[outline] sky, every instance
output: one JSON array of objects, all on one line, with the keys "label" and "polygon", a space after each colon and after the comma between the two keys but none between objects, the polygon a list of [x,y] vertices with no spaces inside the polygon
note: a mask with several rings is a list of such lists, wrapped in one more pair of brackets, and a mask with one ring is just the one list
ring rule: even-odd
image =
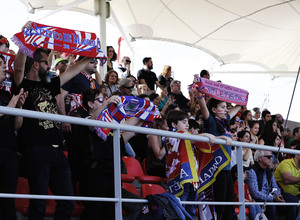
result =
[{"label": "sky", "polygon": [[[233,71],[266,71],[260,67],[247,64],[220,65],[218,61],[208,54],[198,49],[174,43],[158,41],[142,40],[137,40],[131,44],[135,52],[133,54],[123,40],[121,44],[121,56],[127,55],[131,57],[132,63],[132,73],[136,76],[137,71],[142,68],[142,59],[147,56],[152,58],[154,64],[153,69],[157,76],[162,72],[164,65],[171,65],[173,73],[173,78],[182,82],[182,91],[184,95],[188,96],[187,86],[192,83],[194,74],[199,74],[202,69],[208,69],[211,73],[211,80],[221,80],[223,83],[245,89],[249,92],[249,99],[247,108],[251,109],[255,107],[268,108],[272,114],[280,113],[286,118],[296,77],[279,77],[268,74],[258,74],[230,73]],[[99,19],[97,17],[77,12],[63,11],[40,20],[36,20],[48,12],[44,10],[38,11],[33,15],[28,13],[28,8],[18,0],[1,0],[2,6],[1,14],[4,19],[0,24],[0,33],[9,39],[16,33],[20,31],[23,25],[29,20],[44,24],[83,31],[94,32],[100,37]],[[118,47],[118,38],[122,36],[114,24],[107,23],[107,45],[112,45],[117,52]],[[300,92],[297,87],[289,118],[291,120],[300,122],[300,115],[297,111],[300,107]],[[17,52],[18,48],[10,40],[11,48]],[[214,72],[225,71],[225,73],[216,73]],[[114,62],[114,66],[119,65]]]}]

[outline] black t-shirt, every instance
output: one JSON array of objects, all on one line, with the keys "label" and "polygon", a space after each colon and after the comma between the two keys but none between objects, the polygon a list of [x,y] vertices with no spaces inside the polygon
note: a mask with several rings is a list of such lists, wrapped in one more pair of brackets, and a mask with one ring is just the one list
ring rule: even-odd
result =
[{"label": "black t-shirt", "polygon": [[[1,142],[0,147],[11,147],[16,148],[17,142],[16,143],[16,138],[14,130],[14,116],[6,115],[2,115],[4,116],[0,117],[0,126]],[[11,96],[9,92],[4,90],[0,90],[0,106],[7,106],[11,98]]]},{"label": "black t-shirt", "polygon": [[170,95],[174,96],[175,100],[175,102],[174,103],[178,105],[180,109],[184,110],[185,111],[189,110],[189,106],[188,108],[187,104],[189,101],[182,93],[178,94],[171,93],[168,95]]},{"label": "black t-shirt", "polygon": [[144,79],[148,87],[152,90],[154,90],[154,86],[156,81],[158,81],[156,74],[154,72],[150,71],[149,72],[144,69],[142,69],[138,71],[137,76],[138,80],[143,79]]},{"label": "black t-shirt", "polygon": [[[89,130],[89,128],[85,126],[75,126],[72,133],[72,147],[69,152],[69,160],[72,170],[76,172],[83,173],[90,169],[96,169],[97,171],[109,174],[113,174],[114,172],[113,134],[111,131],[109,134],[106,141],[104,141],[96,135],[96,133]],[[125,154],[125,147],[123,139],[121,135],[120,139],[120,143],[121,157]],[[124,164],[121,159],[122,168],[124,168]]]},{"label": "black t-shirt", "polygon": [[[59,122],[41,119],[36,119],[28,118],[24,117],[22,126],[18,134],[18,141],[22,147],[38,146],[47,145],[57,145],[62,144],[63,137],[62,139],[61,123]],[[58,114],[58,108],[56,102],[55,96],[60,93],[60,78],[55,76],[50,83],[41,82],[24,79],[19,87],[20,88],[24,88],[24,91],[28,91],[28,96],[23,106],[23,109],[42,112],[47,113]]]}]

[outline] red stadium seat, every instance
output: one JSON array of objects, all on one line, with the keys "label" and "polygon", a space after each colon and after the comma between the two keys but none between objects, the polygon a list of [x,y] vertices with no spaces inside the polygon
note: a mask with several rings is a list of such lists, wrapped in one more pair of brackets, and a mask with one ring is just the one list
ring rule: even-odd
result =
[{"label": "red stadium seat", "polygon": [[135,177],[135,179],[139,180],[139,182],[144,183],[159,183],[161,182],[161,178],[156,176],[147,176],[145,175],[139,162],[134,158],[125,156],[122,158],[126,166],[128,175],[131,175]]},{"label": "red stadium seat", "polygon": [[[140,195],[136,187],[129,183],[122,183],[122,188],[123,188],[130,192],[139,196],[140,196]],[[123,209],[122,210],[122,215],[124,216],[128,216],[129,214],[128,212]]]},{"label": "red stadium seat", "polygon": [[166,192],[164,188],[162,186],[155,184],[143,184],[141,188],[141,196],[145,198],[148,195],[160,194]]},{"label": "red stadium seat", "polygon": [[124,182],[128,182],[130,183],[134,182],[135,178],[134,176],[126,174],[121,174],[121,181]]},{"label": "red stadium seat", "polygon": [[[249,215],[249,209],[247,208],[245,208],[245,214],[248,215]],[[237,208],[236,206],[235,211],[238,216],[239,212],[240,212],[238,207]]]},{"label": "red stadium seat", "polygon": [[[16,198],[15,201],[15,205],[16,211],[21,213],[23,216],[27,216],[28,215],[29,199],[24,199]],[[18,177],[18,182],[17,187],[16,194],[29,194],[29,191],[28,180],[24,178],[20,177]]]}]

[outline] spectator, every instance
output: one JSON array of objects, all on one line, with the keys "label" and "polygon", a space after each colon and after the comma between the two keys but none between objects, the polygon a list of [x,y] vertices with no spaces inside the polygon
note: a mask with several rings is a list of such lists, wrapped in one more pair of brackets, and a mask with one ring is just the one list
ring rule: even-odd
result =
[{"label": "spectator", "polygon": [[293,137],[288,140],[285,146],[287,148],[291,148],[291,143],[295,140],[300,140],[300,127],[297,127],[293,129]]},{"label": "spectator", "polygon": [[199,109],[201,112],[200,106],[198,102],[193,102],[191,105],[190,110],[191,116],[190,117],[191,119],[195,119],[196,118],[196,114]]},{"label": "spectator", "polygon": [[[255,164],[251,168],[251,169],[247,171],[247,182],[249,186],[251,193],[253,199],[258,202],[266,201],[269,202],[285,202],[281,194],[281,190],[276,183],[274,176],[272,172],[269,168],[272,163],[272,156],[270,151],[256,150],[254,157]],[[271,206],[267,205],[265,213],[267,219],[276,219],[276,211],[275,206]],[[268,195],[267,193],[269,192],[269,188],[272,189]]]},{"label": "spectator", "polygon": [[174,99],[174,103],[178,105],[180,109],[182,109],[184,111],[188,111],[189,109],[188,104],[190,101],[182,94],[181,89],[181,82],[178,80],[173,80],[170,85],[171,87],[171,91],[169,95],[170,96]]},{"label": "spectator", "polygon": [[[249,148],[243,147],[242,151],[243,159],[243,166],[248,167],[253,165],[254,164],[252,151],[251,148]],[[238,132],[238,141],[249,143],[251,138],[251,136],[250,132],[246,130],[241,130],[243,131]]]},{"label": "spectator", "polygon": [[54,67],[57,75],[60,75],[66,70],[68,62],[70,61],[64,58],[57,58],[54,63]]},{"label": "spectator", "polygon": [[[179,197],[181,201],[197,201],[197,189],[199,182],[197,166],[195,162],[199,160],[194,158],[196,156],[191,157],[187,154],[192,150],[191,144],[194,143],[188,140],[183,140],[176,138],[169,138],[166,140],[168,148],[168,152],[166,166],[166,173],[169,189],[172,194]],[[188,120],[188,116],[186,112],[173,110],[168,113],[167,118],[168,127],[175,131],[175,130],[181,133],[187,133],[189,128]],[[192,218],[195,218],[196,205],[183,205]],[[181,175],[182,172],[192,174],[192,176],[188,175]],[[187,158],[187,160],[189,162],[183,162],[183,158]],[[213,140],[214,136],[210,135],[210,140]],[[174,165],[176,164],[180,163],[179,167]],[[186,163],[190,166],[185,166]]]},{"label": "spectator", "polygon": [[128,56],[124,56],[122,59],[122,63],[121,64],[118,68],[118,69],[121,74],[121,78],[129,78],[127,77],[131,76],[131,72],[130,68],[131,62],[130,58]]},{"label": "spectator", "polygon": [[[207,104],[207,106],[205,102],[204,97],[201,93],[197,95],[201,110],[204,122],[205,131],[216,136],[220,136],[223,135],[229,138],[232,137],[230,132],[229,123],[230,119],[237,114],[240,108],[241,107],[237,105],[232,108],[230,112],[228,112],[226,102],[218,100],[211,98]],[[216,180],[213,184],[214,192],[214,201],[234,201],[233,184],[230,171],[230,163],[222,169],[217,176]],[[231,219],[234,213],[234,206],[216,206],[215,208],[217,215],[217,219]],[[230,144],[224,146],[225,150],[227,151],[228,155],[231,155],[231,148]]]},{"label": "spectator", "polygon": [[156,93],[152,93],[149,97],[150,101],[152,101],[155,105],[156,107],[157,105],[157,109],[159,107],[160,103],[160,98],[158,94]]},{"label": "spectator", "polygon": [[104,82],[102,82],[102,84],[100,86],[101,93],[104,98],[107,98],[108,96],[108,85]]},{"label": "spectator", "polygon": [[134,96],[138,96],[137,80],[137,79],[132,75],[126,77],[129,78],[132,80],[134,87],[132,91],[132,93]]},{"label": "spectator", "polygon": [[258,144],[263,145],[265,144],[266,140],[268,137],[269,136],[274,133],[278,133],[280,136],[280,132],[278,131],[277,122],[276,122],[273,120],[269,120],[266,124],[260,136],[259,135],[259,139]]},{"label": "spectator", "polygon": [[155,92],[155,84],[158,88],[159,87],[161,86],[159,82],[155,73],[151,71],[153,69],[153,65],[152,58],[150,57],[145,57],[143,60],[143,65],[144,65],[143,69],[139,70],[137,74],[137,77],[139,81],[139,84],[146,84],[147,86],[147,93],[149,93],[150,94]]},{"label": "spectator", "polygon": [[132,80],[129,78],[124,78],[120,81],[119,86],[119,91],[121,92],[122,96],[133,96],[132,91],[134,87]]},{"label": "spectator", "polygon": [[260,108],[256,107],[252,109],[252,120],[258,121],[259,120],[261,115]]},{"label": "spectator", "polygon": [[207,78],[205,79],[210,79],[210,74],[208,70],[203,69],[200,73],[200,77]]},{"label": "spectator", "polygon": [[104,80],[105,82],[108,86],[108,97],[110,97],[112,93],[118,90],[118,73],[116,71],[112,70],[111,70],[107,72],[105,76],[105,80]]},{"label": "spectator", "polygon": [[[300,155],[296,154],[297,155],[293,155],[293,158],[284,160],[279,164],[274,173],[275,180],[282,189],[283,191],[283,197],[286,202],[290,202],[297,203],[299,202],[299,198],[298,196],[299,192],[300,176]],[[297,214],[298,216],[299,208],[296,206],[286,206],[287,208],[285,212],[286,216],[286,219],[296,219]],[[298,140],[294,140],[291,145],[295,147],[293,148],[300,151],[300,141]]]},{"label": "spectator", "polygon": [[[21,129],[18,133],[18,137],[21,144],[24,159],[28,174],[30,194],[47,195],[49,186],[54,195],[58,195],[73,196],[73,190],[70,170],[66,157],[61,148],[62,142],[61,124],[58,122],[41,119],[24,118]],[[81,72],[93,58],[85,58],[68,69],[65,73],[58,77],[53,78],[49,84],[45,81],[49,70],[47,50],[38,48],[33,55],[33,58],[28,57],[19,50],[16,56],[15,61],[14,78],[16,85],[20,88],[24,88],[24,91],[28,91],[28,97],[23,106],[24,109],[42,112],[58,114],[58,109],[56,103],[55,96],[60,93],[60,87]],[[31,199],[28,214],[28,219],[43,219],[46,206],[46,200]],[[70,219],[74,206],[74,201],[56,200],[57,205],[55,211],[55,217],[58,219]],[[31,22],[27,22],[23,28],[30,28]],[[24,68],[26,73],[26,78],[24,78]]]},{"label": "spectator", "polygon": [[167,87],[166,86],[162,86],[157,89],[157,93],[158,93],[160,97],[160,101],[159,110],[161,111],[165,106],[169,98],[168,95]]},{"label": "spectator", "polygon": [[116,61],[117,57],[117,55],[113,47],[111,46],[107,46],[107,72],[108,72],[112,70],[113,70],[113,63],[111,62]]},{"label": "spectator", "polygon": [[[79,189],[81,196],[98,197],[114,197],[114,168],[113,145],[113,131],[110,131],[106,140],[100,139],[93,130],[85,126],[80,126],[79,132],[83,133],[83,137],[75,137],[74,141],[74,145],[78,147],[80,150],[82,158],[82,164],[80,168]],[[91,119],[96,119],[101,111],[107,107],[111,103],[119,104],[121,101],[120,97],[114,95],[107,100],[105,100],[98,89],[93,89],[89,88],[83,92],[83,105],[88,111]],[[114,220],[115,216],[114,203],[102,202],[84,202],[85,206],[85,210],[81,219],[89,220],[96,219]],[[134,132],[125,132],[120,135],[120,140],[121,158],[124,154],[125,150],[124,142],[125,144],[130,138],[134,136]],[[141,121],[140,119],[133,117],[126,120],[123,124],[134,125],[140,125]],[[142,204],[122,204],[132,211],[140,211]],[[122,193],[123,197],[140,198],[127,192],[122,189]],[[123,172],[125,169],[125,164],[121,161],[121,165]],[[127,196],[123,196],[125,192]]]},{"label": "spectator", "polygon": [[6,37],[5,37],[2,35],[0,35],[0,51],[8,53],[9,51],[9,46],[10,46],[9,42]]},{"label": "spectator", "polygon": [[259,122],[254,120],[253,120],[249,122],[249,125],[251,137],[250,143],[258,144],[258,139],[257,134],[259,130]]},{"label": "spectator", "polygon": [[[22,146],[22,151],[24,154],[24,159],[28,174],[30,194],[48,195],[48,186],[55,195],[60,195],[73,196],[73,190],[70,170],[66,157],[62,151],[62,141],[61,124],[58,122],[40,119],[24,118],[22,126],[18,133],[18,137]],[[74,65],[60,76],[53,78],[49,84],[45,81],[49,70],[47,50],[39,48],[35,51],[33,58],[27,57],[20,50],[16,56],[15,63],[14,78],[16,85],[28,92],[28,96],[22,108],[30,110],[58,114],[58,109],[56,103],[55,97],[60,91],[61,86],[81,72],[93,58],[86,58]],[[46,200],[32,199],[30,203],[28,214],[28,219],[42,219],[46,208]],[[60,200],[55,202],[57,203],[55,217],[63,219],[70,219],[74,206],[74,201],[66,201]],[[26,78],[24,78],[24,67],[26,72]],[[29,21],[25,26],[32,25]]]},{"label": "spectator", "polygon": [[241,121],[242,119],[244,124],[244,129],[245,129],[249,131],[250,131],[250,129],[249,122],[252,121],[252,115],[250,110],[246,110],[242,113],[241,117]]},{"label": "spectator", "polygon": [[[65,100],[68,94],[81,94],[85,89],[90,88],[100,88],[97,82],[93,79],[92,75],[94,75],[97,71],[97,66],[98,60],[94,58],[90,61],[90,62],[82,71],[69,81],[62,86],[61,89],[61,93],[56,97],[57,99],[57,103],[59,110],[60,115],[65,115],[69,113],[65,106]],[[78,108],[72,115],[77,115],[80,117],[86,117],[88,114],[86,110],[82,108]],[[62,124],[62,128],[64,132],[71,132],[72,128],[70,123],[67,123],[63,122]],[[82,56],[78,57],[78,62],[79,61],[85,58]],[[62,58],[57,58],[60,59]]]},{"label": "spectator", "polygon": [[[237,164],[237,159],[236,161],[237,157],[236,159],[237,151],[236,146],[232,146],[231,151],[231,155],[230,168],[231,168],[235,165]],[[232,141],[236,141],[238,140],[237,131],[237,130],[233,128],[234,129],[230,129],[230,131],[232,135]]]},{"label": "spectator", "polygon": [[261,134],[263,130],[265,125],[266,125],[267,121],[271,120],[272,118],[271,119],[271,114],[268,110],[264,110],[262,113],[262,118],[263,119],[259,120],[260,125],[259,123],[259,130],[258,135],[260,135]]},{"label": "spectator", "polygon": [[[239,197],[238,182],[237,175],[238,177],[237,170],[237,166],[236,164],[233,168],[232,166],[231,172],[234,184],[234,189],[235,201],[238,202],[239,202]],[[254,205],[246,205],[246,209],[247,207],[249,210],[250,219],[253,220],[254,220],[258,213],[259,214],[261,211],[261,209],[259,205],[256,205],[252,204]],[[251,195],[251,193],[248,185],[245,181],[244,183],[244,190],[245,202],[255,202]],[[246,172],[248,169],[247,167],[243,166],[243,172],[244,182],[246,179]]]},{"label": "spectator", "polygon": [[[1,178],[0,191],[2,193],[16,193],[17,184],[18,178],[18,171],[17,142],[15,131],[21,127],[23,118],[19,116],[15,116],[5,115],[0,112],[0,130],[1,136],[0,159],[0,174]],[[19,94],[11,96],[11,93],[5,90],[0,89],[0,106],[5,106],[13,108],[21,108],[28,94],[29,93],[24,93],[23,89],[21,89]],[[10,198],[1,199],[0,209],[1,207],[1,219],[6,220],[16,220],[15,199]],[[0,85],[6,78],[6,66],[5,57],[0,53]]]},{"label": "spectator", "polygon": [[291,128],[286,127],[285,132],[284,130],[283,139],[284,145],[286,148],[286,143],[287,143],[289,139],[293,137],[292,134],[291,130],[289,129]]},{"label": "spectator", "polygon": [[[280,147],[281,147],[281,136],[277,133],[273,133],[271,134],[266,138],[265,145],[269,146]],[[283,157],[281,152],[279,152],[279,155],[278,152],[279,151],[273,152],[272,150],[273,159],[273,163],[276,167],[283,159]],[[278,158],[277,155],[278,154]]]},{"label": "spectator", "polygon": [[169,93],[170,89],[170,83],[172,82],[173,78],[170,76],[172,75],[171,66],[167,65],[165,65],[162,72],[158,77],[158,82],[159,82],[161,86],[166,86]]},{"label": "spectator", "polygon": [[[161,177],[166,177],[166,163],[167,147],[165,142],[165,138],[160,136],[154,135],[148,135],[148,145],[146,169],[148,175],[160,176]],[[155,119],[153,125],[153,129],[167,130],[169,129],[167,123],[165,116],[161,119]]]},{"label": "spectator", "polygon": [[192,134],[193,135],[197,135],[203,132],[200,130],[200,126],[197,122],[196,120],[192,119],[188,119],[189,128],[188,132]]}]

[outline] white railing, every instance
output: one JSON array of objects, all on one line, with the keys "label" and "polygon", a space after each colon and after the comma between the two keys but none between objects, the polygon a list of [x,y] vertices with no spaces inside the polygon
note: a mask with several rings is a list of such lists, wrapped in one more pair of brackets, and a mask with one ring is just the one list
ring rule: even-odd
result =
[{"label": "white railing", "polygon": [[[115,202],[115,215],[117,220],[122,220],[122,202],[143,203],[148,201],[144,199],[126,199],[121,197],[121,175],[120,143],[119,134],[120,136],[120,130],[130,131],[138,133],[150,134],[185,139],[203,142],[209,142],[209,138],[205,137],[159,130],[139,127],[121,124],[110,123],[87,119],[39,112],[6,107],[0,106],[0,113],[10,115],[20,116],[38,119],[42,119],[55,121],[66,122],[73,124],[77,124],[86,126],[101,127],[109,128],[114,130],[114,134],[113,138],[114,144],[114,174],[115,198],[110,198],[67,196],[31,195],[17,194],[12,194],[0,193],[0,198],[16,198],[39,199],[70,200],[93,201]],[[186,201],[180,203],[185,204],[195,204],[218,205],[240,205],[240,219],[246,219],[245,212],[245,205],[253,205],[253,203],[245,202],[244,200],[244,196],[242,156],[242,148],[245,147],[255,149],[260,149],[278,152],[278,148],[272,146],[258,145],[248,143],[233,141],[232,145],[237,147],[238,180],[239,198],[239,202],[190,202]],[[300,151],[288,149],[281,149],[281,153],[300,154]],[[267,205],[300,205],[297,203],[280,203],[268,202]],[[220,139],[216,139],[215,143],[225,145],[227,141]],[[262,202],[256,202],[255,204],[260,205],[265,204]]]}]

